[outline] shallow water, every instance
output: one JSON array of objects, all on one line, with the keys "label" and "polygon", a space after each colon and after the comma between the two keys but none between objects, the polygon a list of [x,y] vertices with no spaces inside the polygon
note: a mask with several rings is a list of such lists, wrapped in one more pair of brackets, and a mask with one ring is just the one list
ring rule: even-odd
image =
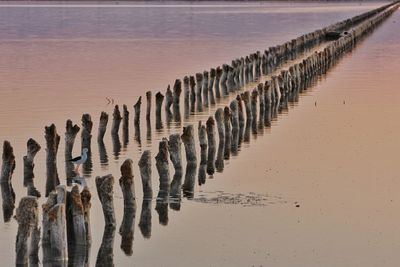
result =
[{"label": "shallow water", "polygon": [[[136,226],[132,256],[126,256],[120,248],[121,238],[116,231],[114,245],[114,262],[116,266],[132,264],[143,266],[270,266],[397,266],[399,206],[396,155],[399,145],[396,138],[400,130],[395,123],[400,111],[396,104],[399,97],[396,75],[398,66],[400,34],[398,30],[399,16],[397,12],[380,27],[301,98],[299,104],[289,109],[289,114],[281,114],[272,128],[243,145],[238,156],[226,161],[223,174],[217,173],[200,188],[196,183],[193,201],[182,198],[181,211],[169,210],[168,226],[159,225],[154,202],[152,208],[151,238],[146,240]],[[64,134],[65,120],[70,119],[79,124],[81,113],[91,113],[94,123],[94,137],[101,110],[112,113],[112,105],[107,105],[106,97],[114,99],[117,104],[127,104],[132,114],[135,101],[148,90],[164,92],[167,84],[180,77],[207,69],[248,53],[281,43],[302,34],[381,5],[376,3],[257,3],[235,4],[211,2],[206,5],[150,5],[142,4],[87,6],[0,6],[0,98],[2,109],[0,116],[0,137],[12,143],[18,161],[12,182],[18,199],[26,193],[22,183],[22,159],[27,139],[32,136],[43,146],[35,161],[36,186],[44,194],[45,178],[44,124],[56,123],[60,134]],[[92,143],[93,155],[93,171],[84,171],[92,194],[92,226],[93,242],[89,262],[94,266],[103,233],[103,218],[94,185],[94,176],[112,173],[118,180],[120,163],[129,156],[136,163],[143,148],[151,148],[154,156],[159,139],[179,130],[179,124],[160,132],[155,131],[153,119],[151,139],[146,137],[146,125],[142,123],[142,141],[140,147],[134,139],[132,127],[128,144],[116,154],[108,131],[105,140],[109,163],[101,165],[96,143]],[[0,256],[7,265],[13,265],[16,222],[0,223]],[[115,203],[118,227],[122,219],[122,196],[117,182],[115,188]],[[62,136],[59,152],[58,166],[61,182],[65,182]],[[138,170],[134,169],[138,195],[137,226],[141,209],[141,188]],[[183,125],[205,119],[209,116],[205,113],[190,117]],[[153,187],[158,188],[157,171],[153,169]],[[80,140],[76,141],[74,152],[79,153]]]}]

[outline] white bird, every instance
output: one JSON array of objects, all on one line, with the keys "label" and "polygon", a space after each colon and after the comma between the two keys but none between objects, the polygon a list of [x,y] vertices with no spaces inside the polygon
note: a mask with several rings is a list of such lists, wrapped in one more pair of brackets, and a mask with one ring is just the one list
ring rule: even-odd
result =
[{"label": "white bird", "polygon": [[78,173],[79,173],[79,166],[84,163],[86,162],[88,156],[87,155],[88,149],[83,147],[81,156],[76,157],[66,161],[71,162],[75,164],[76,165],[75,172]]}]

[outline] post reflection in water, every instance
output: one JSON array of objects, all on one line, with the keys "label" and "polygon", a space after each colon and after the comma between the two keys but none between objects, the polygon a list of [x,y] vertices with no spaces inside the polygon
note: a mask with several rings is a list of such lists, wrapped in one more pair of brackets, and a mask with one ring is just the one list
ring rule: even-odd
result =
[{"label": "post reflection in water", "polygon": [[174,210],[179,211],[181,206],[181,202],[182,178],[183,174],[181,169],[177,169],[173,177],[173,179],[170,186],[170,199],[169,204],[170,208]]},{"label": "post reflection in water", "polygon": [[137,143],[140,148],[141,146],[141,139],[140,124],[138,123],[134,123],[134,138]]},{"label": "post reflection in water", "polygon": [[133,252],[132,248],[134,237],[135,220],[136,216],[136,206],[134,209],[124,210],[123,220],[119,229],[119,232],[121,236],[121,244],[120,246],[126,255],[130,256]]},{"label": "post reflection in water", "polygon": [[196,175],[197,164],[194,162],[188,162],[186,167],[186,171],[185,176],[184,183],[182,187],[184,197],[185,197],[188,199],[193,199],[194,195],[194,187],[195,183]]},{"label": "post reflection in water", "polygon": [[121,149],[121,144],[120,140],[119,135],[118,133],[113,133],[112,136],[113,151],[114,159],[117,160],[118,160],[120,155]]},{"label": "post reflection in water", "polygon": [[150,199],[143,199],[142,203],[141,210],[139,225],[138,225],[143,237],[147,239],[151,237],[152,221],[152,200]]},{"label": "post reflection in water", "polygon": [[98,143],[99,156],[100,160],[100,165],[103,167],[108,166],[108,157],[105,145],[103,141],[104,140],[99,140]]},{"label": "post reflection in water", "polygon": [[114,259],[113,248],[114,244],[115,228],[114,226],[105,226],[102,239],[102,243],[101,244],[97,255],[96,266],[114,266],[113,257]]}]

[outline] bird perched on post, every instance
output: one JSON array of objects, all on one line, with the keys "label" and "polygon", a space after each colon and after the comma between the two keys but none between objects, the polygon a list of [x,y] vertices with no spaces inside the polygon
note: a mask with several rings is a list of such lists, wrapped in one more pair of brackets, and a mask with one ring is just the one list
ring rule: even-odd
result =
[{"label": "bird perched on post", "polygon": [[71,162],[75,164],[76,165],[75,170],[76,173],[79,173],[79,166],[84,163],[86,162],[88,156],[87,155],[88,149],[83,147],[81,156],[76,157],[66,161]]}]

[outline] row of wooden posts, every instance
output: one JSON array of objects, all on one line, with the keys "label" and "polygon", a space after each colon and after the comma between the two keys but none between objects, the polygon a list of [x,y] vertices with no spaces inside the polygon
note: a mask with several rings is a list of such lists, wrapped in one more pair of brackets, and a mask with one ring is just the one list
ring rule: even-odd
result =
[{"label": "row of wooden posts", "polygon": [[[313,53],[301,62],[293,65],[250,91],[246,91],[240,94],[225,107],[217,109],[214,116],[210,116],[204,126],[201,120],[198,125],[198,140],[200,148],[200,162],[198,174],[199,184],[205,183],[206,173],[212,175],[215,171],[222,170],[224,159],[229,159],[231,153],[237,153],[239,144],[252,129],[254,134],[259,129],[271,126],[271,118],[280,110],[287,108],[287,102],[296,101],[300,92],[307,89],[315,78],[325,73],[345,53],[351,50],[360,38],[364,36],[398,7],[398,1],[394,5],[386,6],[331,26],[336,29],[357,23],[345,36],[327,45],[322,51]],[[40,195],[33,182],[34,157],[41,148],[37,142],[30,138],[27,144],[27,154],[24,158],[24,184],[27,188],[29,194],[20,200],[15,216],[18,223],[18,231],[16,243],[16,264],[26,265],[28,261],[38,262],[38,255],[40,236],[42,231],[44,263],[64,261],[69,257],[70,247],[89,247],[91,242],[90,223],[91,193],[86,185],[80,193],[78,186],[73,186],[70,192],[60,183],[57,172],[56,158],[60,137],[57,133],[55,124],[45,128],[47,177],[46,186],[47,201],[42,207],[43,214],[42,229],[39,228],[39,208],[37,199]],[[183,134],[173,134],[161,140],[155,160],[159,178],[159,187],[156,204],[160,222],[165,225],[168,221],[167,207],[170,198],[179,200],[169,204],[172,209],[179,209],[181,193],[190,198],[193,194],[198,162],[194,125],[183,127]],[[105,230],[98,256],[98,262],[104,264],[111,260],[115,227],[116,223],[113,200],[114,184],[114,175],[96,176],[96,188],[102,206],[105,223]],[[133,224],[136,211],[136,199],[133,172],[133,161],[127,158],[121,166],[121,177],[119,181],[124,201],[124,216],[119,230],[123,238],[121,246],[127,253],[131,253],[133,236]],[[151,216],[149,207],[153,197],[151,162],[151,150],[145,150],[138,163],[142,182],[143,196],[142,212],[139,224],[143,235],[149,237],[151,230]],[[15,202],[15,194],[12,188],[11,179],[15,164],[15,158],[11,144],[5,140],[3,147],[1,182],[4,218],[9,219],[13,213]],[[66,125],[65,142],[65,158],[70,159],[74,142],[80,127],[68,120]],[[89,114],[84,114],[82,118],[82,148],[90,148],[93,124]],[[117,135],[122,121],[124,129],[128,129],[128,110],[124,105],[122,117],[116,105],[113,115],[112,135]],[[166,112],[173,104],[173,110],[179,110],[180,81],[176,80],[172,94],[168,89],[166,96]],[[298,51],[297,42],[290,42],[273,52],[265,54],[265,60],[270,55],[276,55],[275,59],[279,59],[280,51]],[[109,116],[104,111],[100,118],[98,142],[103,142]],[[204,81],[208,75],[202,75],[202,82],[193,83],[192,78],[184,78],[184,87],[189,80],[190,93],[196,84],[207,85]],[[305,35],[303,44],[321,40],[317,30],[315,34]],[[159,92],[156,96],[156,118],[161,116],[161,96]],[[135,106],[135,124],[139,123],[141,98]],[[151,94],[147,93],[147,106],[146,119],[150,120]],[[186,170],[183,184],[182,142],[185,150]],[[172,163],[175,172],[171,181],[169,169],[169,159]],[[237,71],[223,67],[227,78]],[[198,89],[195,94],[188,94],[190,99],[196,96],[197,102],[201,100]],[[246,73],[246,63],[238,68],[238,73]],[[237,81],[246,83],[247,79],[240,75]],[[219,145],[217,149],[217,136],[218,132]],[[214,71],[210,78],[214,79]]]}]

